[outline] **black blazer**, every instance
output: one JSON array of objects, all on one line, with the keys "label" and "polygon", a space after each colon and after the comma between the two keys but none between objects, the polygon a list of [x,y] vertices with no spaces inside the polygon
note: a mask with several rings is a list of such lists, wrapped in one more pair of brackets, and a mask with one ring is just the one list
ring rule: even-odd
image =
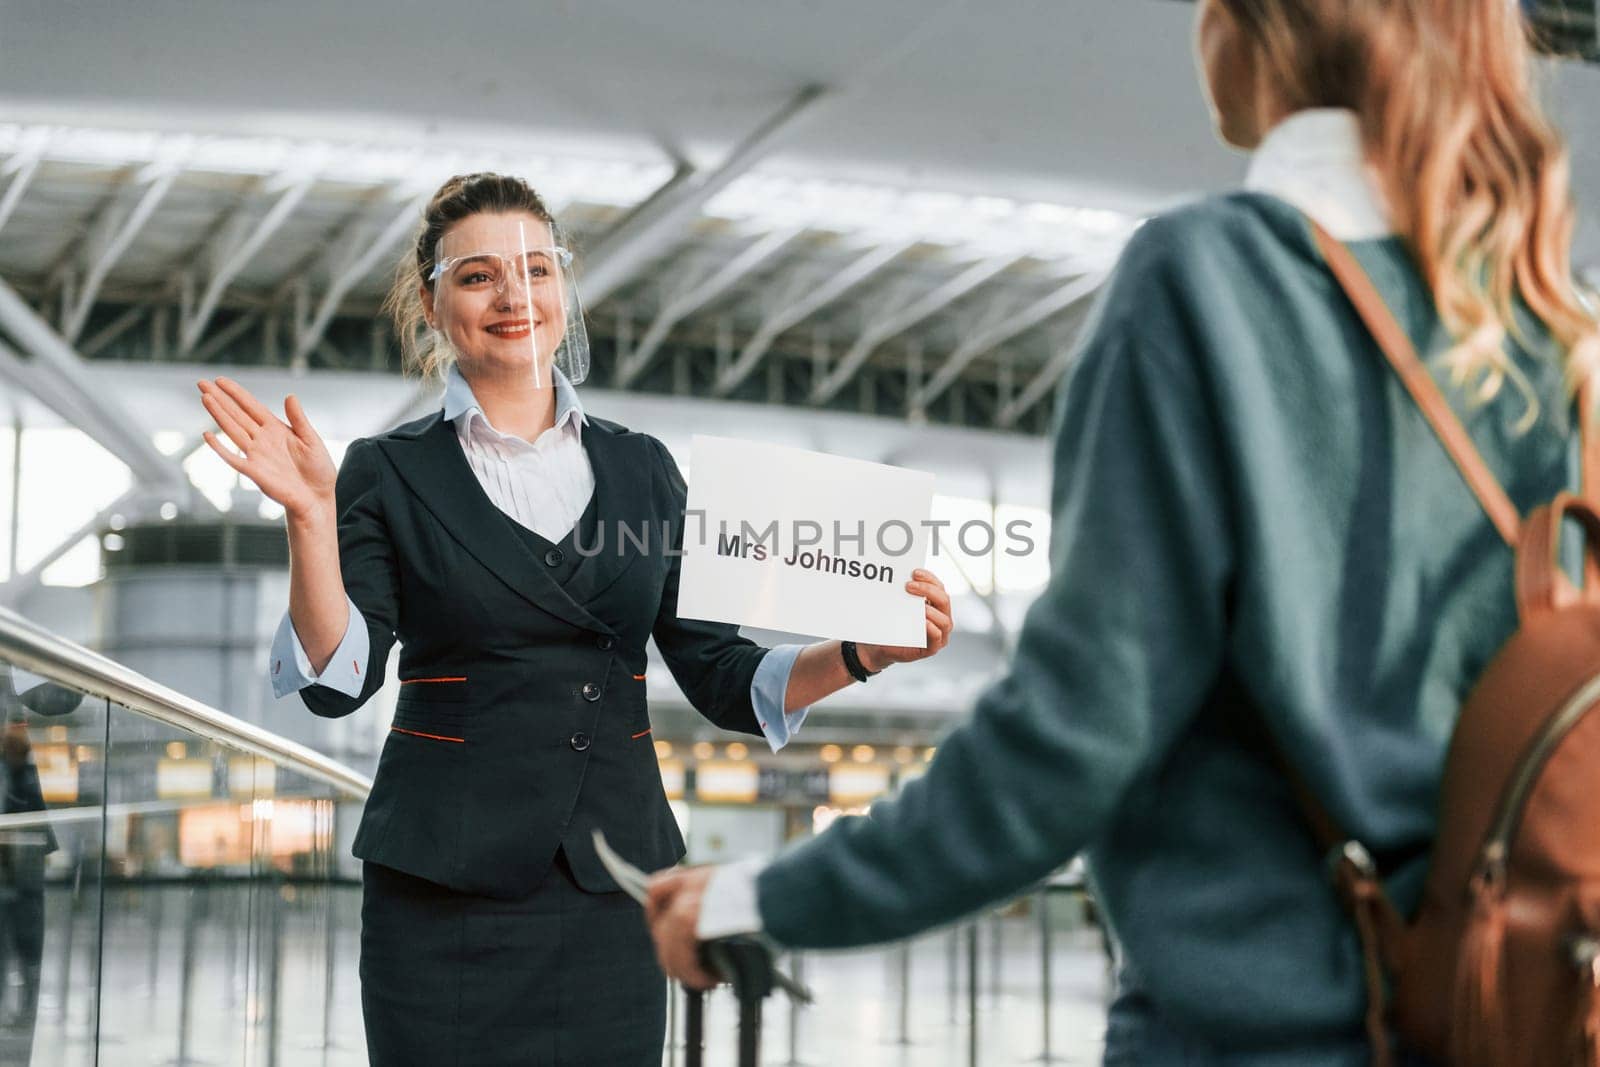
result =
[{"label": "black blazer", "polygon": [[[558,848],[564,848],[580,886],[597,891],[617,888],[595,857],[590,834],[598,826],[623,856],[649,870],[677,862],[685,849],[662,788],[645,700],[646,642],[652,634],[674,678],[697,710],[723,728],[760,735],[749,694],[754,671],[766,650],[743,638],[732,625],[678,620],[677,601],[686,486],[669,453],[658,440],[591,416],[581,434],[594,471],[603,550],[582,560],[563,586],[484,493],[463,455],[454,425],[436,414],[350,445],[337,479],[338,536],[344,585],[370,627],[369,677],[355,699],[318,684],[299,691],[308,709],[321,716],[349,715],[377,691],[392,644],[400,640],[401,696],[352,849],[356,856],[461,890],[505,899],[529,894],[546,875]],[[647,550],[618,534],[618,523],[649,537]]]}]

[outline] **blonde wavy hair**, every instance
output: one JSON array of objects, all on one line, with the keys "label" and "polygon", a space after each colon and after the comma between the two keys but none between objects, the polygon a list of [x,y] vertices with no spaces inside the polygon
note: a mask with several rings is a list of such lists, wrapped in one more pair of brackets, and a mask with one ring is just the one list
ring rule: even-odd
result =
[{"label": "blonde wavy hair", "polygon": [[1574,392],[1591,380],[1600,364],[1600,325],[1582,300],[1572,271],[1571,247],[1575,221],[1566,144],[1543,114],[1531,83],[1529,30],[1518,7],[1507,0],[1217,0],[1247,35],[1256,59],[1291,111],[1314,107],[1346,107],[1358,113],[1366,155],[1379,176],[1397,231],[1408,243],[1455,345],[1440,357],[1457,385],[1468,387],[1480,402],[1494,398],[1509,381],[1528,401],[1522,427],[1531,426],[1539,411],[1536,393],[1505,347],[1507,332],[1533,350],[1516,331],[1515,302],[1520,299],[1561,347],[1566,384]]}]

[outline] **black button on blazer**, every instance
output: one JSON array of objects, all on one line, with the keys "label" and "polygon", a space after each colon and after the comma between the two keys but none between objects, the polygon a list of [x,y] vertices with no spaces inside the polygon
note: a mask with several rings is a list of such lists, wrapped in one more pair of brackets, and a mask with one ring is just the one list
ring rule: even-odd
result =
[{"label": "black button on blazer", "polygon": [[533,891],[563,846],[580,886],[597,891],[617,888],[594,856],[590,833],[598,826],[621,854],[648,870],[672,864],[683,855],[683,843],[663,792],[645,700],[646,640],[653,635],[671,673],[695,708],[722,728],[761,735],[750,698],[751,681],[765,649],[742,637],[733,625],[679,620],[676,608],[687,488],[668,451],[657,439],[591,416],[581,433],[596,481],[597,544],[576,544],[582,558],[562,585],[486,496],[463,455],[454,426],[439,413],[350,445],[337,479],[338,537],[344,585],[370,628],[369,676],[357,698],[316,684],[299,691],[310,711],[326,717],[354,712],[380,687],[387,656],[398,638],[401,696],[353,846],[355,856],[464,891],[511,899]]}]

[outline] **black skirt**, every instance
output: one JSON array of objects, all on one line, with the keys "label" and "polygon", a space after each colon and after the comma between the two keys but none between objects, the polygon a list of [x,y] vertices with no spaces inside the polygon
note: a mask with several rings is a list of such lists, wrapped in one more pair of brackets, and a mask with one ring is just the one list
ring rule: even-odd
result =
[{"label": "black skirt", "polygon": [[660,1067],[665,1033],[666,979],[658,967],[641,907],[622,892],[591,894],[576,887],[564,855],[559,855],[549,875],[530,896],[517,900],[498,900],[459,892],[371,862],[364,864],[360,971],[364,1020],[371,1064],[378,1067]]}]

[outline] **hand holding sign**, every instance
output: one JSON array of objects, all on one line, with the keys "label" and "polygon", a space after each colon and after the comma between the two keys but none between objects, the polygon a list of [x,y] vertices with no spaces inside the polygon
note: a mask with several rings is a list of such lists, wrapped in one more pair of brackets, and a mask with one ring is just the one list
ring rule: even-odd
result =
[{"label": "hand holding sign", "polygon": [[679,601],[680,617],[729,622],[861,642],[868,670],[933,653],[948,637],[949,599],[931,572],[912,573],[925,559],[934,483],[931,474],[774,445],[696,435],[693,442]]},{"label": "hand holding sign", "polygon": [[953,615],[949,594],[943,584],[932,572],[920,568],[912,571],[912,579],[905,584],[907,593],[924,598],[927,643],[924,647],[871,644],[859,644],[858,653],[864,668],[876,672],[893,663],[910,662],[932,656],[946,646],[953,628]]}]

